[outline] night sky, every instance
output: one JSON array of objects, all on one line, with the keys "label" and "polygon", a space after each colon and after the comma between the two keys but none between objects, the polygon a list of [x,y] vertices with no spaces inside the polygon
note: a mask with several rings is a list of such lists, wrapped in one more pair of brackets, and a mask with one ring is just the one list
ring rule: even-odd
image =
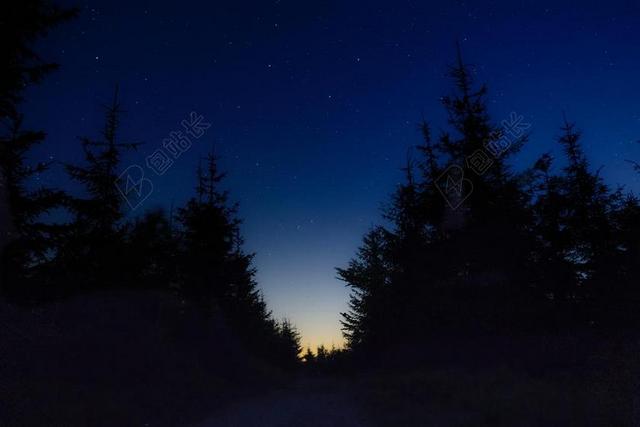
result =
[{"label": "night sky", "polygon": [[[81,9],[80,18],[53,31],[38,47],[42,57],[59,62],[62,68],[26,94],[25,119],[28,126],[48,132],[47,141],[33,152],[34,158],[77,163],[83,158],[77,136],[97,136],[103,124],[103,108],[118,83],[125,114],[121,134],[125,141],[146,143],[137,152],[126,155],[122,169],[135,163],[145,167],[145,157],[153,153],[193,110],[212,126],[160,177],[145,169],[154,186],[153,192],[130,216],[158,206],[180,205],[193,193],[195,165],[213,146],[228,177],[224,184],[240,207],[247,250],[254,251],[259,283],[276,317],[289,317],[303,333],[303,345],[341,344],[338,313],[346,308],[348,290],[335,277],[335,267],[346,265],[368,227],[380,222],[380,208],[402,176],[400,171],[410,147],[422,142],[416,126],[424,114],[436,133],[447,125],[439,98],[452,90],[445,71],[455,58],[455,39],[460,42],[465,60],[474,66],[476,81],[488,83],[491,113],[498,122],[516,111],[532,125],[530,140],[513,164],[522,170],[544,151],[556,150],[554,142],[563,112],[583,130],[586,152],[607,181],[640,192],[640,182],[625,159],[640,159],[640,78],[640,2],[549,2],[534,1],[432,2],[406,1],[328,2],[272,1],[250,2],[121,2],[104,0],[77,4]],[[53,185],[73,188],[58,165],[40,179]]]}]

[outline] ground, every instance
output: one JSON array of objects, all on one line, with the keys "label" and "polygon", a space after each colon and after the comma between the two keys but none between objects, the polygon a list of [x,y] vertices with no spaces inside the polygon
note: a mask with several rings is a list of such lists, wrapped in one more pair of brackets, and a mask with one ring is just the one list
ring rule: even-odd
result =
[{"label": "ground", "polygon": [[384,374],[380,373],[349,378],[317,379],[304,378],[262,396],[241,400],[214,413],[196,427],[225,427],[256,426],[265,427],[298,426],[320,427],[363,426],[470,426],[522,426],[640,426],[637,382],[631,372],[609,366],[602,371],[576,374],[571,372],[531,374],[504,367],[478,372],[455,368]]},{"label": "ground", "polygon": [[526,337],[503,339],[479,337],[445,341],[439,340],[419,352],[429,357],[411,368],[403,357],[386,357],[377,369],[345,369],[350,375],[336,375],[302,368],[299,372],[285,373],[246,355],[223,328],[217,328],[215,338],[203,341],[199,335],[185,334],[172,317],[166,326],[159,314],[170,311],[173,302],[161,296],[152,298],[145,294],[124,299],[118,296],[82,298],[37,308],[0,307],[0,426],[45,426],[251,427],[308,426],[312,427],[499,426],[591,426],[620,427],[640,425],[640,350],[635,333],[614,334]]},{"label": "ground", "polygon": [[372,425],[367,418],[354,393],[354,389],[343,382],[338,380],[332,381],[310,380],[306,379],[297,381],[288,387],[274,391],[263,396],[236,403],[229,407],[214,414],[198,426],[203,427],[267,426],[296,426],[325,427],[350,426],[355,427]]}]

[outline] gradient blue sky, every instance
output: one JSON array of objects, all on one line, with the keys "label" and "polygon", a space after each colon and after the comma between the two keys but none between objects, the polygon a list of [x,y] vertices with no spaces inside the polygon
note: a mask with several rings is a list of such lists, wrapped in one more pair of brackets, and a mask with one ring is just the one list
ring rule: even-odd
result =
[{"label": "gradient blue sky", "polygon": [[[409,148],[421,142],[416,126],[423,114],[437,130],[447,126],[439,98],[451,90],[444,73],[454,58],[454,40],[459,39],[466,61],[474,65],[477,81],[488,83],[490,108],[496,121],[507,117],[511,110],[523,115],[532,126],[531,140],[515,161],[516,168],[526,167],[542,152],[553,150],[563,111],[582,128],[588,155],[610,183],[625,183],[630,190],[640,190],[640,182],[624,159],[640,159],[640,85],[640,3],[632,1],[492,1],[296,2],[287,0],[254,2],[123,2],[102,0],[76,3],[81,9],[80,18],[54,31],[39,47],[43,57],[60,62],[61,69],[28,94],[24,109],[28,125],[45,130],[49,138],[32,156],[65,162],[81,160],[78,135],[95,136],[102,125],[102,104],[109,102],[115,83],[119,83],[125,114],[121,133],[125,140],[146,142],[139,152],[127,156],[122,167],[143,162],[192,110],[202,114],[213,126],[163,177],[153,177],[154,192],[134,214],[159,206],[179,205],[192,193],[195,164],[214,145],[228,176],[226,186],[239,203],[247,249],[255,252],[259,283],[276,317],[288,317],[301,329],[304,345],[341,344],[338,313],[346,308],[348,291],[335,277],[335,267],[347,265],[365,231],[380,220],[380,207],[401,177],[400,170]],[[43,177],[54,185],[70,185],[58,167]]]}]

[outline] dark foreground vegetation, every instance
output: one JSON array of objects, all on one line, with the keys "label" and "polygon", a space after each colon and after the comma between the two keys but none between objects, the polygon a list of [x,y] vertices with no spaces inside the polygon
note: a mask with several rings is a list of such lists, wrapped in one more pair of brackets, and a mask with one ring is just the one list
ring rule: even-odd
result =
[{"label": "dark foreground vegetation", "polygon": [[487,89],[472,82],[472,73],[459,54],[457,63],[450,70],[454,92],[442,98],[450,129],[434,137],[426,120],[420,127],[424,141],[407,161],[405,182],[398,187],[384,213],[385,224],[368,232],[355,258],[337,273],[352,290],[348,313],[343,313],[343,327],[351,365],[383,375],[380,397],[398,404],[391,413],[383,403],[378,419],[390,413],[395,417],[408,416],[407,424],[422,425],[416,416],[442,398],[440,410],[450,404],[462,418],[447,418],[452,425],[602,425],[637,425],[637,361],[640,290],[640,202],[622,187],[610,188],[588,161],[581,146],[581,132],[565,118],[556,140],[565,157],[558,159],[546,152],[527,170],[513,171],[508,161],[528,140],[527,127],[516,114],[496,125],[489,116],[485,99]]},{"label": "dark foreground vegetation", "polygon": [[[384,214],[388,225],[373,228],[364,238],[362,246],[347,268],[338,269],[339,276],[352,290],[349,312],[343,314],[344,332],[354,356],[367,358],[384,348],[403,349],[402,360],[417,360],[435,355],[452,340],[487,337],[508,353],[509,342],[527,341],[529,337],[546,336],[553,340],[566,336],[579,341],[598,336],[630,336],[636,332],[640,318],[636,307],[640,299],[640,207],[637,197],[621,188],[611,189],[589,164],[581,145],[581,133],[566,119],[559,132],[558,141],[565,157],[556,162],[550,154],[544,154],[528,169],[518,172],[511,170],[507,159],[528,141],[526,131],[492,124],[485,104],[486,87],[476,88],[461,57],[451,71],[455,92],[443,98],[452,130],[433,139],[427,122],[421,126],[425,144],[418,146],[418,157],[407,161],[405,183],[399,186]],[[491,161],[482,169],[472,162],[479,152]],[[479,341],[477,348],[481,358],[483,347]],[[533,350],[523,345],[522,353]]]},{"label": "dark foreground vegetation", "polygon": [[0,246],[2,253],[0,320],[0,425],[572,425],[633,425],[638,423],[638,339],[640,287],[640,204],[633,194],[607,185],[585,157],[578,128],[565,118],[557,140],[565,155],[559,160],[545,153],[526,171],[511,170],[509,160],[527,140],[526,126],[512,120],[497,126],[488,116],[485,87],[475,85],[460,55],[451,70],[454,93],[443,98],[450,130],[434,136],[427,121],[419,126],[424,140],[407,162],[405,182],[398,187],[384,213],[384,224],[369,231],[354,259],[337,273],[352,290],[348,312],[342,315],[346,349],[318,349],[301,354],[298,331],[287,321],[275,321],[257,289],[251,255],[244,251],[236,208],[220,185],[223,178],[213,154],[195,168],[195,191],[187,203],[170,211],[154,210],[132,219],[125,215],[120,161],[124,153],[137,147],[119,136],[121,109],[117,92],[105,112],[105,127],[94,137],[81,138],[84,163],[63,166],[80,191],[34,187],[32,178],[53,165],[28,163],[29,148],[45,140],[45,133],[23,128],[19,107],[23,90],[56,68],[31,51],[34,40],[75,14],[36,0],[2,5],[2,65],[0,159]]},{"label": "dark foreground vegetation", "polygon": [[290,375],[288,370],[275,366],[247,349],[236,331],[219,315],[206,316],[189,304],[170,294],[157,292],[102,291],[27,308],[4,304],[0,315],[2,350],[0,361],[0,417],[3,426],[145,426],[191,425],[204,419],[217,410],[236,401],[244,400],[288,381]]},{"label": "dark foreground vegetation", "polygon": [[519,122],[516,114],[496,125],[489,116],[485,99],[487,89],[472,82],[472,74],[458,52],[458,61],[449,71],[454,84],[452,94],[441,98],[448,114],[448,130],[434,136],[426,120],[420,127],[424,141],[407,160],[405,182],[398,187],[384,213],[385,224],[368,232],[355,258],[337,273],[352,290],[349,312],[343,314],[343,328],[348,345],[349,363],[370,373],[373,417],[384,425],[424,425],[424,420],[446,425],[636,425],[639,421],[637,410],[638,337],[640,290],[640,205],[637,198],[622,187],[610,188],[588,161],[581,146],[581,132],[565,118],[556,139],[564,157],[555,160],[550,153],[542,154],[531,167],[519,172],[509,168],[509,158],[528,142],[527,126]]},{"label": "dark foreground vegetation", "polygon": [[71,18],[77,13],[37,1],[8,2],[2,6],[2,84],[0,95],[2,130],[0,145],[0,246],[2,253],[0,280],[0,425],[185,425],[199,414],[244,393],[283,381],[298,361],[299,335],[289,321],[275,321],[255,284],[252,254],[244,253],[235,206],[219,185],[225,174],[219,173],[213,153],[194,169],[193,197],[170,213],[156,209],[136,218],[125,218],[126,202],[119,190],[130,185],[120,177],[122,154],[138,147],[123,140],[119,132],[122,111],[116,90],[112,103],[105,108],[105,126],[92,137],[81,137],[77,148],[84,152],[84,163],[64,165],[70,179],[80,190],[73,194],[61,189],[34,186],[35,178],[54,164],[29,164],[29,148],[46,140],[44,132],[25,129],[19,108],[24,88],[35,84],[58,66],[45,62],[32,49],[33,43],[51,28]]}]

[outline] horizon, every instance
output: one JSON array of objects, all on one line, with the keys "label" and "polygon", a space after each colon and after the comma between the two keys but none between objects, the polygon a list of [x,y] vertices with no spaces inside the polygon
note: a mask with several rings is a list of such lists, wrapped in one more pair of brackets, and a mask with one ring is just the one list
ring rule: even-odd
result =
[{"label": "horizon", "polygon": [[[222,185],[239,204],[246,250],[256,253],[257,282],[276,318],[289,318],[302,334],[302,347],[344,343],[339,327],[339,313],[346,310],[348,290],[336,277],[335,268],[347,265],[368,228],[382,222],[380,208],[400,180],[408,149],[422,142],[417,126],[424,115],[436,131],[447,123],[439,98],[452,91],[445,71],[455,58],[454,40],[459,39],[465,61],[473,65],[476,83],[488,83],[491,114],[498,123],[514,111],[532,124],[531,138],[513,164],[517,171],[531,165],[544,151],[558,152],[555,142],[564,113],[582,130],[585,149],[593,168],[600,168],[608,184],[627,183],[627,191],[640,191],[640,180],[626,160],[640,159],[640,112],[631,95],[639,92],[640,84],[634,77],[640,62],[633,36],[635,7],[616,2],[582,8],[535,3],[516,6],[504,1],[487,6],[401,4],[392,11],[372,5],[367,12],[332,2],[309,9],[286,2],[256,5],[248,20],[241,7],[208,5],[196,13],[191,6],[167,14],[166,5],[134,6],[124,11],[106,1],[87,2],[78,18],[55,31],[38,45],[43,57],[60,62],[61,69],[26,94],[25,124],[48,133],[47,143],[35,149],[31,158],[77,163],[81,155],[76,137],[97,135],[104,115],[100,105],[109,101],[117,83],[125,111],[121,134],[125,140],[143,140],[146,144],[123,160],[123,167],[141,163],[193,111],[203,116],[212,127],[163,174],[153,178],[154,191],[132,215],[160,206],[167,210],[184,202],[195,185],[194,171],[199,159],[214,145],[227,178]],[[42,177],[52,184],[72,188],[58,167]],[[383,30],[377,24],[383,16],[389,19]]]}]

